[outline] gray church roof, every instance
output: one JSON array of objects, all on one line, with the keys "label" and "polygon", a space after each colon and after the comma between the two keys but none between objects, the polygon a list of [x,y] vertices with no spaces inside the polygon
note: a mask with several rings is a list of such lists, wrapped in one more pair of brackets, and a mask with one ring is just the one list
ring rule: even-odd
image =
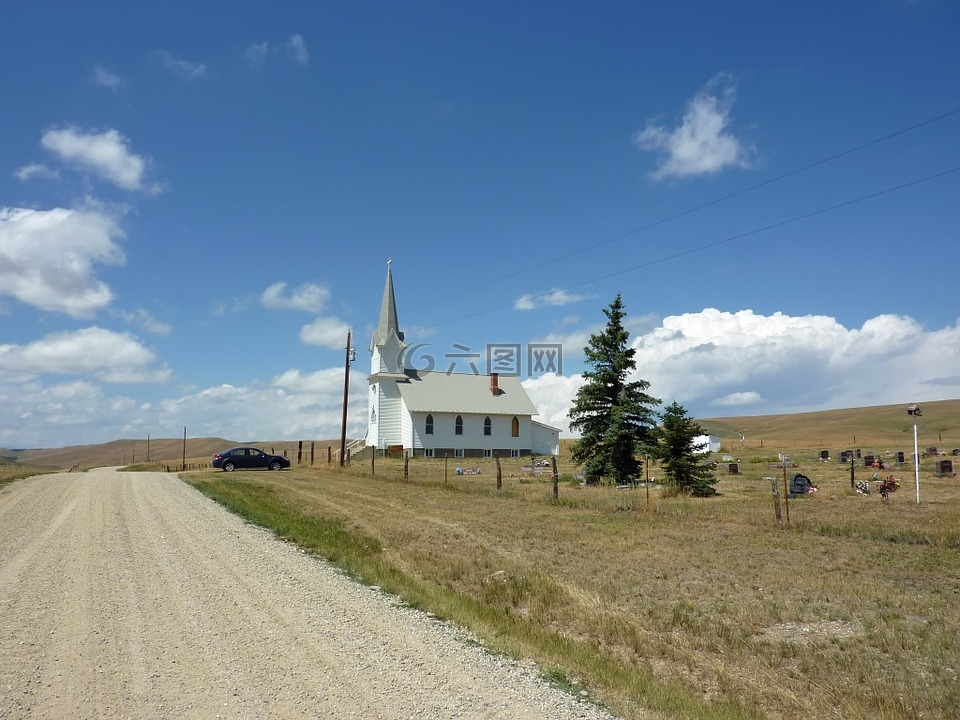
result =
[{"label": "gray church roof", "polygon": [[519,378],[500,376],[498,380],[500,394],[491,393],[491,377],[487,375],[406,370],[408,381],[397,381],[397,387],[409,412],[442,412],[493,415],[535,415],[539,412],[522,386]]}]

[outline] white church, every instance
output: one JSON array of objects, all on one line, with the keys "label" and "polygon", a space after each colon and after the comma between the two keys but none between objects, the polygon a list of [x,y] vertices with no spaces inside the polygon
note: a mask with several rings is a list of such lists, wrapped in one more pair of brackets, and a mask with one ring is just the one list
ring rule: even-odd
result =
[{"label": "white church", "polygon": [[538,411],[516,376],[419,370],[405,367],[406,342],[399,328],[391,266],[389,261],[378,325],[371,338],[371,374],[369,378],[367,445],[375,450],[401,451],[411,457],[443,458],[494,457],[514,458],[532,455],[554,455],[559,453],[559,429],[534,421]]}]

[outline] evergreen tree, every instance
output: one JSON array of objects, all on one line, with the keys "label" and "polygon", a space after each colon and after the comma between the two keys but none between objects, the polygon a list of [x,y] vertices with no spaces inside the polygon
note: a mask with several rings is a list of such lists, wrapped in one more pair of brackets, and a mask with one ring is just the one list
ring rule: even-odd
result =
[{"label": "evergreen tree", "polygon": [[574,405],[569,412],[571,428],[580,431],[581,437],[572,447],[573,460],[583,466],[585,478],[593,482],[605,477],[619,484],[635,481],[640,476],[642,465],[636,456],[652,439],[651,433],[655,423],[655,407],[660,401],[645,393],[650,384],[643,380],[628,380],[630,373],[636,369],[635,350],[628,346],[629,334],[623,326],[624,310],[620,294],[604,312],[609,322],[601,333],[592,335],[584,351],[589,369],[582,374],[586,382],[578,390]]},{"label": "evergreen tree", "polygon": [[655,454],[659,460],[668,482],[672,484],[681,492],[691,494],[698,497],[704,497],[716,494],[714,487],[717,481],[707,459],[709,453],[695,448],[693,444],[694,438],[704,434],[703,428],[693,419],[689,417],[683,407],[675,401],[661,414],[661,423],[655,433],[657,442]]}]

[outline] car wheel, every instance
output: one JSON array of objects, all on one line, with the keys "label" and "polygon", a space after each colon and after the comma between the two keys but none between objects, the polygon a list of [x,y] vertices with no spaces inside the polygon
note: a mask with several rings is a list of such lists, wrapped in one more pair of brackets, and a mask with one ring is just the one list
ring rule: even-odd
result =
[{"label": "car wheel", "polygon": [[223,470],[227,472],[231,472],[235,469],[235,465],[231,462],[228,462],[223,464]]},{"label": "car wheel", "polygon": [[269,465],[269,470],[275,471],[279,471],[281,469],[281,465],[279,461],[273,460]]}]

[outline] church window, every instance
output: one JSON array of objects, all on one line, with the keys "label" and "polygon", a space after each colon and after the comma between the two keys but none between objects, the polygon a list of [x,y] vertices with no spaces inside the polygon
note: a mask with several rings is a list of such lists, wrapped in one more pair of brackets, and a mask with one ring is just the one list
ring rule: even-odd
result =
[{"label": "church window", "polygon": [[463,420],[462,416],[458,415],[455,421],[455,435],[463,435]]},{"label": "church window", "polygon": [[518,417],[513,417],[511,425],[511,431],[512,437],[519,437],[520,433],[520,426]]},{"label": "church window", "polygon": [[484,421],[484,435],[489,437],[492,433],[492,424],[491,419],[488,415]]},{"label": "church window", "polygon": [[483,457],[488,459],[493,457],[493,453],[492,449],[484,449],[483,452]]},{"label": "church window", "polygon": [[425,421],[425,434],[430,435],[434,434],[434,420],[432,414],[427,414]]}]

